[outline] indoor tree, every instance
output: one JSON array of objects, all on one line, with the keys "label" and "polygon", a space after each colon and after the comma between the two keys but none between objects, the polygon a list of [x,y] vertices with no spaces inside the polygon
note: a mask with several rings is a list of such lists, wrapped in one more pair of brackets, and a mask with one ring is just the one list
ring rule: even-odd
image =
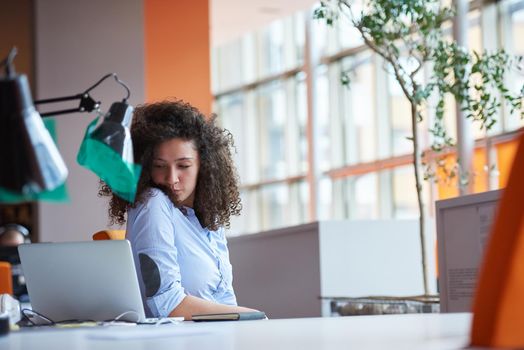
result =
[{"label": "indoor tree", "polygon": [[[449,134],[444,123],[445,101],[446,95],[451,94],[469,119],[476,121],[486,130],[492,127],[496,120],[502,101],[510,107],[511,112],[518,111],[522,118],[522,91],[515,95],[505,86],[505,76],[510,69],[520,67],[521,57],[514,57],[502,50],[491,52],[474,52],[458,45],[446,32],[443,24],[450,23],[455,13],[453,8],[443,6],[440,0],[364,0],[357,3],[349,0],[325,0],[314,10],[314,18],[324,20],[328,25],[332,25],[338,20],[347,20],[357,29],[365,45],[384,59],[388,71],[392,73],[410,104],[411,130],[412,134],[408,139],[413,143],[413,160],[419,216],[419,223],[424,289],[425,295],[429,295],[426,266],[425,233],[425,215],[422,194],[422,181],[435,175],[435,171],[433,163],[424,160],[425,155],[420,148],[420,132],[418,126],[430,109],[434,109],[434,118],[429,130],[433,139],[431,149],[433,154],[455,146],[455,141]],[[342,73],[341,83],[349,86],[351,79],[351,68]],[[463,174],[443,169],[448,176],[458,176],[459,183],[468,177]],[[437,157],[436,166],[445,167],[445,162]],[[429,72],[424,80],[423,71]]]}]

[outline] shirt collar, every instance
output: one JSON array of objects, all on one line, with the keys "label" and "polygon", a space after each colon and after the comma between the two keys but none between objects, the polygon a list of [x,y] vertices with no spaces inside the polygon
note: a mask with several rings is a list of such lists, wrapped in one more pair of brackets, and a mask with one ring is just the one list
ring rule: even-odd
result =
[{"label": "shirt collar", "polygon": [[180,209],[182,213],[186,216],[195,216],[195,212],[193,208],[188,207],[184,206],[182,206],[178,209]]}]

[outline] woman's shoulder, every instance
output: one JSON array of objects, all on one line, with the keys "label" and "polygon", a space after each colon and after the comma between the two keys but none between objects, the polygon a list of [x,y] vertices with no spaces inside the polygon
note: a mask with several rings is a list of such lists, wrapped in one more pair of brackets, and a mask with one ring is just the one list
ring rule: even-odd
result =
[{"label": "woman's shoulder", "polygon": [[160,208],[172,210],[174,207],[168,196],[163,192],[159,189],[153,187],[148,189],[143,193],[143,197],[136,205],[133,209],[139,211],[146,209],[151,209]]},{"label": "woman's shoulder", "polygon": [[127,222],[128,230],[135,225],[137,221],[146,222],[153,222],[157,224],[164,223],[164,224],[171,223],[176,219],[177,215],[175,207],[167,195],[160,190],[155,188],[151,188],[145,191],[142,200],[136,205],[128,210],[127,217]]},{"label": "woman's shoulder", "polygon": [[210,230],[211,234],[215,236],[217,240],[222,241],[226,241],[226,233],[224,227],[220,226],[215,230]]}]

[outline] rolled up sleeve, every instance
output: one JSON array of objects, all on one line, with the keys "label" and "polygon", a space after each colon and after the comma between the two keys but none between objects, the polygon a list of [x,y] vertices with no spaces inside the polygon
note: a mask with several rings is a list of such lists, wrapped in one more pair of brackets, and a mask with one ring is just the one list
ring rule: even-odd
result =
[{"label": "rolled up sleeve", "polygon": [[159,293],[152,297],[148,297],[146,301],[148,306],[154,317],[168,317],[172,310],[174,310],[182,301],[186,295],[181,288],[176,286],[172,286],[163,292]]},{"label": "rolled up sleeve", "polygon": [[145,301],[153,317],[167,317],[181,302],[185,298],[186,294],[181,284],[181,275],[177,257],[178,253],[174,242],[176,233],[174,225],[170,218],[173,214],[172,209],[163,194],[157,193],[148,200],[147,205],[138,208],[132,229],[132,238],[131,243],[137,257],[145,296]]}]

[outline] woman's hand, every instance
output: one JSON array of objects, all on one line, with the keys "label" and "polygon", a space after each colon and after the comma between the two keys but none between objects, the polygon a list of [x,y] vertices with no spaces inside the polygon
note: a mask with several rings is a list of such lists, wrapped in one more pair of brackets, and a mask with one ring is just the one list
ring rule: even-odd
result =
[{"label": "woman's hand", "polygon": [[224,313],[247,312],[259,311],[257,310],[245,307],[228,305],[220,304],[192,296],[186,296],[178,306],[170,313],[169,317],[179,317],[183,316],[185,320],[191,320],[192,315],[199,314]]}]

